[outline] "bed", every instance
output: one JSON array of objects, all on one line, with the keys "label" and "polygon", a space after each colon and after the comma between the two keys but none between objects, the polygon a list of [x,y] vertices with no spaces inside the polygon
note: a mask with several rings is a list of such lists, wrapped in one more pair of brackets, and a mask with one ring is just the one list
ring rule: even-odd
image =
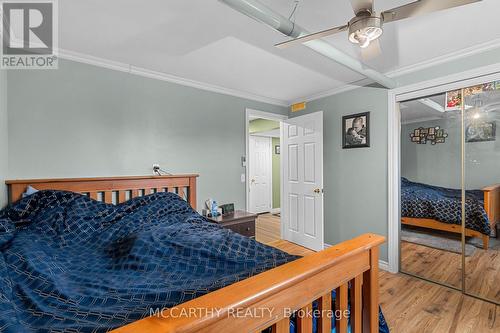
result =
[{"label": "bed", "polygon": [[[11,205],[0,213],[0,327],[6,332],[59,330],[103,332],[112,329],[118,332],[258,332],[269,328],[273,332],[317,332],[326,333],[332,330],[331,310],[343,311],[350,310],[350,315],[333,322],[336,332],[347,332],[349,323],[352,332],[388,332],[378,306],[378,246],[384,241],[383,237],[371,234],[364,235],[303,258],[298,258],[234,233],[208,221],[196,213],[196,175],[26,180],[7,181]],[[312,307],[321,311],[313,316],[290,316],[291,312],[301,310],[307,313]],[[41,191],[23,198],[23,194],[30,185]],[[178,313],[190,313],[184,317]],[[242,316],[233,314],[255,314]]]},{"label": "bed", "polygon": [[[401,221],[403,225],[415,226],[456,233],[462,233],[462,195],[461,190],[440,187],[414,182],[402,177],[401,184]],[[495,232],[495,227],[500,217],[500,184],[486,187],[481,190],[467,190],[465,204],[465,236],[470,237],[477,237],[482,239],[483,249],[488,250],[490,234]]]}]

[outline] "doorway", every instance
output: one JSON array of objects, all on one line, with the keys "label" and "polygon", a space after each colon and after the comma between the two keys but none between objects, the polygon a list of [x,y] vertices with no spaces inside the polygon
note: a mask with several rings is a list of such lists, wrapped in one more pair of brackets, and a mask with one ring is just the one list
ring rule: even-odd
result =
[{"label": "doorway", "polygon": [[282,122],[288,117],[255,110],[247,109],[246,116],[246,140],[247,144],[246,171],[246,195],[247,199],[246,210],[259,215],[256,221],[256,240],[269,245],[282,239],[281,224],[281,195],[282,191],[281,180],[281,132]]},{"label": "doorway", "polygon": [[253,110],[247,110],[246,122],[247,150],[246,179],[247,211],[259,214],[256,223],[256,239],[264,243],[282,240],[294,243],[303,247],[317,251],[324,249],[324,213],[323,190],[323,112],[320,111],[292,118]]}]

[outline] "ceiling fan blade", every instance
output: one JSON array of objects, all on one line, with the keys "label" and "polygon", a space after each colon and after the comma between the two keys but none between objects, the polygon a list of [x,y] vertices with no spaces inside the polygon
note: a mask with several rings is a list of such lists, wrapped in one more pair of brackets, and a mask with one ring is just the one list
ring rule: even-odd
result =
[{"label": "ceiling fan blade", "polygon": [[332,28],[315,33],[314,33],[297,38],[287,41],[276,44],[275,46],[279,48],[284,48],[295,45],[300,44],[302,44],[308,41],[314,40],[329,36],[342,31],[347,30],[348,26],[344,25],[339,27]]},{"label": "ceiling fan blade", "polygon": [[381,15],[383,18],[384,23],[391,22],[415,16],[425,14],[432,12],[465,5],[481,1],[483,0],[419,0],[414,2],[382,12]]},{"label": "ceiling fan blade", "polygon": [[354,13],[356,14],[362,10],[368,10],[371,12],[373,12],[373,0],[349,0],[353,9]]}]

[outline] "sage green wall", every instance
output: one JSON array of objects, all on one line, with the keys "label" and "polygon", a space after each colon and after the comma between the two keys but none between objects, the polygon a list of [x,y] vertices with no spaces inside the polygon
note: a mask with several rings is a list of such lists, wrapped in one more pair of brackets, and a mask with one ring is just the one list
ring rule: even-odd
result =
[{"label": "sage green wall", "polygon": [[272,199],[273,209],[280,208],[281,201],[280,203],[281,197],[281,181],[280,177],[281,173],[280,168],[281,170],[280,161],[280,154],[276,154],[276,150],[275,147],[280,145],[280,138],[272,138],[272,150],[273,148],[272,157],[272,173],[273,185],[272,183],[273,191],[273,197]]},{"label": "sage green wall", "polygon": [[280,128],[280,123],[276,121],[264,119],[256,119],[249,122],[249,133],[265,132]]},{"label": "sage green wall", "polygon": [[245,155],[245,107],[270,112],[287,114],[286,108],[215,93],[79,63],[61,60],[58,70],[37,71],[33,70],[13,71],[8,72],[9,155],[8,168],[10,178],[76,177],[151,174],[151,165],[156,162],[171,173],[199,173],[198,208],[210,196],[221,202],[233,202],[238,209],[245,208],[245,184],[240,181],[240,177],[245,171],[241,164],[241,156]]},{"label": "sage green wall", "polygon": [[[455,119],[445,119],[437,121],[430,121],[414,123],[402,125],[401,132],[401,176],[413,181],[440,186],[452,188],[460,188],[461,176],[461,147],[460,140],[461,136],[460,125],[460,118]],[[448,134],[445,144],[438,144],[434,145],[428,144],[423,145],[412,143],[409,136],[415,128],[424,127],[433,127],[439,126],[445,130]]]},{"label": "sage green wall", "polygon": [[5,185],[5,181],[8,177],[8,128],[7,105],[7,74],[4,70],[0,70],[0,210],[6,205],[7,201],[7,190]]},{"label": "sage green wall", "polygon": [[[375,88],[364,87],[306,103],[308,107],[304,111],[288,114],[292,117],[318,111],[324,111],[324,188],[325,244],[335,244],[353,238],[361,234],[371,232],[387,236],[387,90]],[[371,148],[342,149],[342,116],[366,111],[370,111]],[[385,244],[381,247],[381,260],[387,260],[387,248]]]},{"label": "sage green wall", "polygon": [[[460,118],[420,122],[402,126],[401,157],[401,175],[413,181],[451,188],[461,188],[461,133]],[[465,143],[465,167],[466,185],[468,189],[478,189],[495,184],[500,183],[500,143],[497,133],[497,141]],[[421,127],[427,128],[439,126],[449,133],[445,143],[433,145],[429,144],[422,145],[411,142],[409,135],[415,129]],[[489,113],[487,121],[495,121],[500,125],[499,113]]]}]

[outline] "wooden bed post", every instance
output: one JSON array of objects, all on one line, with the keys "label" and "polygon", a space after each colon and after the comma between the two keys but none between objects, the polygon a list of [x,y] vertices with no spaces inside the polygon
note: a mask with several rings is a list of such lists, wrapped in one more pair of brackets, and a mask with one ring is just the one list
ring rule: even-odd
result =
[{"label": "wooden bed post", "polygon": [[189,188],[188,192],[189,198],[189,203],[194,210],[196,210],[197,202],[197,197],[196,195],[197,191],[196,184],[197,180],[197,176],[193,176],[189,178]]},{"label": "wooden bed post", "polygon": [[378,306],[379,304],[379,292],[378,277],[379,273],[378,269],[379,247],[374,247],[370,249],[370,269],[363,273],[363,323],[363,332],[372,332],[370,333],[378,332],[379,328]]},{"label": "wooden bed post", "polygon": [[484,193],[484,206],[490,222],[490,225],[494,232],[496,232],[495,228],[497,223],[500,219],[500,183],[495,185],[489,186],[482,189]]}]

